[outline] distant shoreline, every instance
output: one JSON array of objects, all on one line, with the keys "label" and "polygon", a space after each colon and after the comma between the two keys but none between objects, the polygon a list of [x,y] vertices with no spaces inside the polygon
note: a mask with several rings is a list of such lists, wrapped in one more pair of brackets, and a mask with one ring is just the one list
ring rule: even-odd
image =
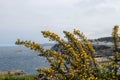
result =
[{"label": "distant shoreline", "polygon": [[4,76],[15,75],[22,75],[27,73],[23,70],[8,70],[6,71],[0,71],[0,76]]}]

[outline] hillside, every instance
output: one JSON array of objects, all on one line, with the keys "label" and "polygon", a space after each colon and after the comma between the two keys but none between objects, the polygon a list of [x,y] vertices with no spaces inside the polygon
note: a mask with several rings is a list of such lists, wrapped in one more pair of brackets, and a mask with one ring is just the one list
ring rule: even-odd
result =
[{"label": "hillside", "polygon": [[[114,52],[112,47],[113,43],[112,37],[105,37],[96,39],[89,40],[92,42],[93,46],[93,48],[94,48],[96,52],[95,56],[99,57],[104,56],[112,56]],[[62,46],[58,44],[56,44],[50,49],[53,50],[54,50],[61,53],[65,54],[63,48],[62,50]],[[120,48],[119,51],[120,53]]]}]

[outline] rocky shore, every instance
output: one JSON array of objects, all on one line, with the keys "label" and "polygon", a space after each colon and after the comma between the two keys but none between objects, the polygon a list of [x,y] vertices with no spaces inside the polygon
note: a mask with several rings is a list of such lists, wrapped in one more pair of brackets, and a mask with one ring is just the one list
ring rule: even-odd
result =
[{"label": "rocky shore", "polygon": [[22,70],[10,70],[8,71],[0,71],[0,76],[4,76],[13,75],[22,75],[26,73]]}]

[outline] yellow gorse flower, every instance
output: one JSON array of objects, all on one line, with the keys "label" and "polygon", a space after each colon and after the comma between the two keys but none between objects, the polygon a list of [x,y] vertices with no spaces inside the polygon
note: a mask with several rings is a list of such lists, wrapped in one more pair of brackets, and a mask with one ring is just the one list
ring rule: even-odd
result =
[{"label": "yellow gorse flower", "polygon": [[[64,55],[62,52],[58,52],[54,50],[46,49],[45,49],[39,44],[35,42],[29,41],[23,41],[19,39],[16,42],[16,44],[21,45],[23,45],[33,50],[38,51],[42,54],[41,55],[47,59],[49,64],[50,64],[50,67],[43,67],[37,70],[41,75],[42,73],[44,77],[53,80],[108,80],[112,79],[113,80],[117,79],[115,70],[119,67],[118,63],[117,61],[120,56],[118,52],[116,51],[114,55],[114,59],[113,62],[109,62],[109,65],[100,65],[95,58],[95,56],[93,56],[95,53],[95,51],[91,43],[85,36],[85,35],[78,30],[74,29],[74,31],[72,32],[63,31],[64,35],[65,33],[65,39],[66,37],[67,41],[63,39],[61,39],[59,35],[56,34],[49,30],[47,31],[42,31],[42,33],[44,37],[49,39],[50,40],[55,41],[59,44],[60,44],[63,51],[64,51]],[[112,33],[115,44],[114,48],[118,47],[118,44],[117,44],[119,40],[118,31],[118,26],[115,26]],[[112,64],[113,70],[109,72],[106,71],[107,67],[111,66]],[[101,70],[103,69],[104,71]],[[101,67],[102,66],[104,67]]]}]

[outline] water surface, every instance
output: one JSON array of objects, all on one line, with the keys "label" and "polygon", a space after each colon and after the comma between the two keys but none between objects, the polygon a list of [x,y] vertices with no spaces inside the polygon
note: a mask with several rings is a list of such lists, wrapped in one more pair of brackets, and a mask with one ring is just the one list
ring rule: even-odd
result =
[{"label": "water surface", "polygon": [[34,74],[38,72],[34,71],[38,68],[42,67],[43,66],[49,66],[46,60],[45,59],[45,58],[38,56],[39,52],[35,52],[29,49],[22,46],[16,46],[10,47],[12,46],[6,46],[8,47],[4,46],[5,47],[0,46],[0,71],[10,70],[14,70],[18,69],[23,70],[28,73],[30,74]]}]

